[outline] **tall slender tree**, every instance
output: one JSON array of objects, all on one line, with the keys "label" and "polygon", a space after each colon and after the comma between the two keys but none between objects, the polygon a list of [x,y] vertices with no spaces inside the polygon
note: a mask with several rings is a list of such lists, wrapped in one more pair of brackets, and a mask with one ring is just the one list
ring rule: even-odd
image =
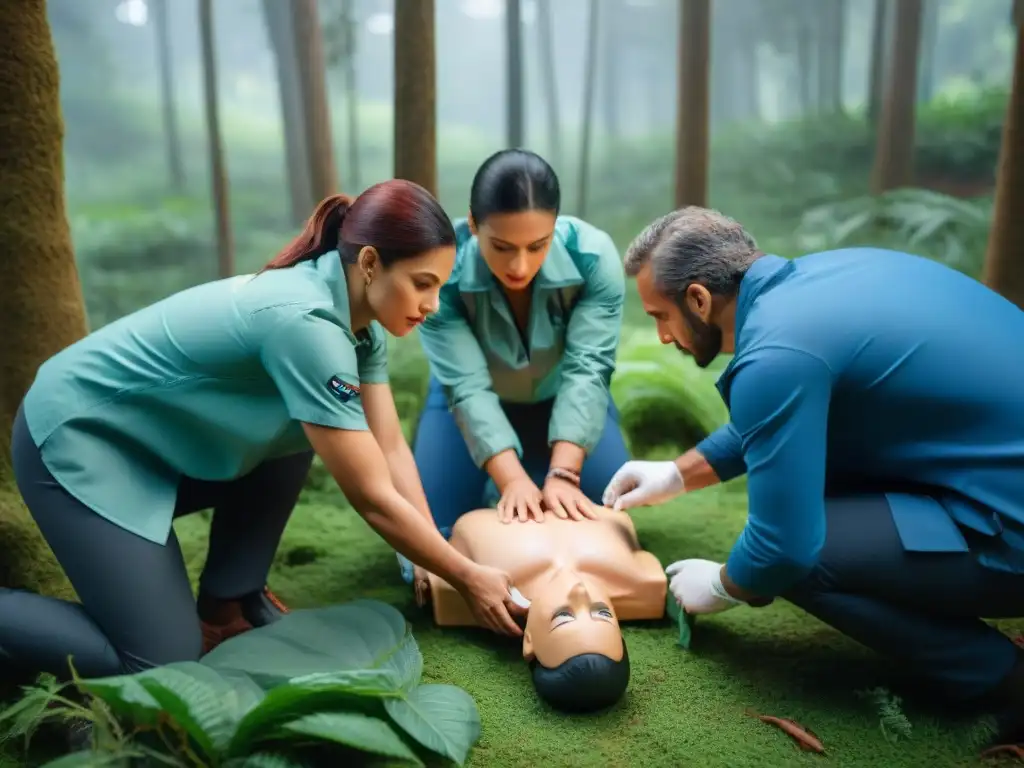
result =
[{"label": "tall slender tree", "polygon": [[262,4],[264,19],[275,61],[278,89],[279,103],[285,146],[284,168],[289,190],[289,212],[292,225],[299,225],[307,219],[316,204],[309,169],[301,82],[298,62],[297,41],[293,29],[293,16],[290,5],[276,0],[263,0]]},{"label": "tall slender tree", "polygon": [[885,79],[886,83],[877,132],[874,165],[872,170],[871,189],[877,195],[892,189],[909,186],[913,183],[918,64],[922,29],[922,0],[900,0],[895,9],[895,28],[887,58],[889,62]]},{"label": "tall slender tree", "polygon": [[582,129],[578,178],[577,203],[577,215],[582,218],[586,216],[588,194],[591,147],[594,118],[594,108],[596,92],[596,79],[599,42],[600,14],[600,0],[590,0],[588,7],[588,19],[583,102]]},{"label": "tall slender tree", "polygon": [[154,18],[154,24],[158,54],[162,111],[162,115],[167,153],[168,169],[172,188],[179,193],[185,187],[185,172],[183,160],[175,94],[174,67],[167,0],[151,0]]},{"label": "tall slender tree", "polygon": [[506,32],[507,132],[507,142],[509,147],[523,147],[525,134],[524,73],[522,54],[522,21],[520,0],[506,0],[505,26]]},{"label": "tall slender tree", "polygon": [[83,298],[73,252],[64,196],[63,121],[60,105],[58,68],[44,0],[21,0],[16,11],[0,15],[0,176],[0,301],[0,451],[0,584],[69,596],[70,590],[44,541],[18,497],[10,467],[10,437],[13,418],[41,363],[86,334],[87,326]]},{"label": "tall slender tree", "polygon": [[561,123],[557,84],[557,75],[552,4],[551,0],[537,0],[538,45],[540,49],[540,69],[542,86],[546,108],[549,160],[557,168],[562,161],[561,132]]},{"label": "tall slender tree", "polygon": [[691,205],[703,206],[707,205],[709,149],[709,88],[710,66],[711,14],[710,0],[680,0],[678,51],[675,203],[676,207]]},{"label": "tall slender tree", "polygon": [[229,277],[235,273],[234,245],[229,202],[229,189],[220,124],[218,82],[212,0],[199,0],[199,19],[204,99],[212,196],[215,218],[219,277]]},{"label": "tall slender tree", "polygon": [[1017,31],[1016,49],[1010,97],[1004,124],[995,200],[995,209],[983,277],[985,283],[1024,309],[1024,219],[1021,215],[1024,210],[1024,0],[1014,0],[1014,21]]},{"label": "tall slender tree", "polygon": [[394,67],[395,89],[394,146],[394,177],[414,181],[437,196],[435,11],[434,0],[394,0]]},{"label": "tall slender tree", "polygon": [[326,69],[322,34],[316,0],[291,0],[290,5],[293,16],[292,29],[295,36],[295,49],[297,53],[307,154],[306,159],[314,200],[318,201],[338,192],[338,177],[333,145],[330,114],[326,85]]}]

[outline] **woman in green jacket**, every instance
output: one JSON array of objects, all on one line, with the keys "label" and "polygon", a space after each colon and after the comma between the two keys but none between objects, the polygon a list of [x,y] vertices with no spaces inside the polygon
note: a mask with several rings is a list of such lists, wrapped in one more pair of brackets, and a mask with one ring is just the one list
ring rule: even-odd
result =
[{"label": "woman in green jacket", "polygon": [[[12,436],[13,467],[24,501],[82,601],[81,605],[10,589],[0,590],[0,656],[7,672],[44,671],[65,677],[69,655],[82,677],[101,677],[194,658],[231,634],[275,620],[283,609],[266,588],[267,574],[315,451],[361,516],[394,548],[453,583],[487,627],[517,635],[508,575],[476,565],[445,542],[435,528],[387,383],[386,334],[404,336],[437,308],[438,294],[455,263],[454,231],[442,208],[425,189],[406,181],[390,181],[370,188],[353,201],[340,196],[324,200],[302,234],[260,272],[190,288],[101,328],[43,363],[17,415]],[[214,507],[207,559],[195,601],[171,522],[176,516]]]},{"label": "woman in green jacket", "polygon": [[[462,513],[484,506],[496,506],[503,521],[541,519],[543,507],[573,520],[591,516],[609,480],[628,457],[609,389],[620,335],[625,286],[621,256],[608,234],[577,218],[560,214],[560,184],[551,166],[535,153],[513,148],[495,153],[481,165],[472,183],[469,218],[455,223],[458,247],[455,269],[440,294],[440,309],[421,326],[420,337],[430,365],[431,379],[425,406],[418,425],[414,453],[434,521],[445,536]],[[413,580],[413,565],[400,557],[405,580]]]}]

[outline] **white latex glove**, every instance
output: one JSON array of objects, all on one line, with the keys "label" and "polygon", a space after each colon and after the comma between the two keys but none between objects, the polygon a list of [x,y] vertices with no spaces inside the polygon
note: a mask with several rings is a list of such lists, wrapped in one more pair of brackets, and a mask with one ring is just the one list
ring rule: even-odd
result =
[{"label": "white latex glove", "polygon": [[682,476],[674,461],[643,461],[636,460],[626,462],[615,474],[604,491],[602,499],[604,505],[620,510],[663,503],[683,493],[685,489]]},{"label": "white latex glove", "polygon": [[675,562],[666,569],[666,573],[671,579],[669,587],[678,604],[689,614],[707,614],[721,612],[742,604],[742,601],[729,595],[725,590],[721,580],[722,564],[702,559],[688,559]]}]

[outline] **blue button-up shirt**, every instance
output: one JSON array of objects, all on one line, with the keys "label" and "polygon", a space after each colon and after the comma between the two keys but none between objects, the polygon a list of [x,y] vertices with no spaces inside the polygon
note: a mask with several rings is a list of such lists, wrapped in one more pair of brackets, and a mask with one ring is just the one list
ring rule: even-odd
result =
[{"label": "blue button-up shirt", "polygon": [[923,493],[891,492],[887,496],[903,546],[909,551],[968,552],[963,528],[983,534],[980,558],[988,567],[1024,573],[1024,311],[972,279],[932,261],[892,251],[863,248],[814,254],[792,260],[767,255],[756,261],[742,281],[737,301],[735,356],[717,383],[732,420],[697,446],[722,480],[748,473],[749,519],[727,562],[727,573],[741,587],[760,595],[777,595],[814,568],[825,537],[824,501],[828,488],[909,484],[930,489]]}]

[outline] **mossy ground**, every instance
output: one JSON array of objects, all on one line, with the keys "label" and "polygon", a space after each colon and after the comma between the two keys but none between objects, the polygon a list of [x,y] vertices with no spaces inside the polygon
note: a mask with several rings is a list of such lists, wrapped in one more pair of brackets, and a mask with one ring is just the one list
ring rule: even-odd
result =
[{"label": "mossy ground", "polygon": [[[877,657],[782,601],[763,609],[739,609],[699,620],[690,652],[676,647],[674,626],[666,622],[626,628],[633,672],[627,697],[612,711],[589,717],[565,717],[544,708],[535,697],[517,645],[477,631],[438,630],[414,604],[410,591],[400,580],[394,554],[335,493],[308,492],[290,524],[271,579],[273,588],[295,608],[369,597],[393,603],[408,615],[424,655],[426,679],[461,686],[476,698],[483,722],[482,738],[471,754],[470,765],[496,768],[550,764],[561,766],[794,766],[827,763],[834,766],[949,766],[978,764],[979,722],[940,715],[912,696],[902,707],[912,726],[911,738],[890,743],[881,730],[878,709],[856,693],[879,685],[897,689],[896,670]],[[745,518],[745,488],[741,481],[690,495],[686,500],[634,514],[645,547],[667,564],[682,557],[724,558]],[[827,746],[827,757],[801,752],[785,734],[744,714],[747,709],[797,720],[812,729]],[[176,523],[191,570],[197,576],[205,553],[205,519],[197,516]],[[1006,624],[1007,631],[1024,630],[1024,623]]]}]

